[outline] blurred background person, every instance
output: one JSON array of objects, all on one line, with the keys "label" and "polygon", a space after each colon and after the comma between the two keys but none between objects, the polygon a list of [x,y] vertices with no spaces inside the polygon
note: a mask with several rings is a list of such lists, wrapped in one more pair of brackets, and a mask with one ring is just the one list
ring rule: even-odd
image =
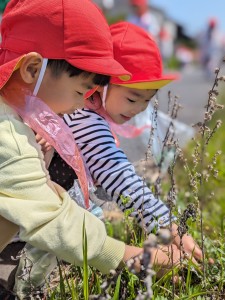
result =
[{"label": "blurred background person", "polygon": [[159,43],[160,25],[157,19],[154,14],[152,14],[147,0],[129,0],[130,5],[132,10],[131,9],[131,14],[128,15],[127,20],[129,22],[141,27],[150,33],[155,39],[157,43]]},{"label": "blurred background person", "polygon": [[175,53],[177,58],[179,62],[179,67],[183,69],[187,66],[194,62],[194,54],[192,50],[185,45],[181,44],[176,47],[176,51]]},{"label": "blurred background person", "polygon": [[218,68],[220,64],[224,53],[223,54],[224,42],[224,38],[222,34],[219,29],[219,24],[217,18],[213,17],[208,20],[206,28],[202,32],[199,37],[200,62],[203,68],[206,79],[212,79],[214,76],[214,71],[217,66]]}]

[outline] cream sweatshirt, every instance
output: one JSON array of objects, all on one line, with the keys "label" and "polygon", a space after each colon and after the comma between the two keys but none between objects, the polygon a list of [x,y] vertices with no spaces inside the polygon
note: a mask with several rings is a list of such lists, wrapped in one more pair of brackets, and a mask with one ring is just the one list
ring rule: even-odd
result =
[{"label": "cream sweatshirt", "polygon": [[[54,254],[59,258],[76,265],[82,265],[83,256],[82,251],[82,229],[84,217],[88,244],[88,263],[104,273],[116,268],[122,260],[125,249],[124,243],[108,237],[106,233],[104,224],[90,213],[77,205],[69,196],[65,190],[51,181],[48,172],[45,167],[44,158],[40,146],[36,143],[35,136],[32,130],[23,123],[21,119],[14,110],[4,103],[2,98],[0,98],[0,215],[20,227],[20,238],[25,241],[38,248]],[[0,229],[7,231],[7,221],[5,227]],[[1,247],[1,235],[0,237],[0,249]]]}]

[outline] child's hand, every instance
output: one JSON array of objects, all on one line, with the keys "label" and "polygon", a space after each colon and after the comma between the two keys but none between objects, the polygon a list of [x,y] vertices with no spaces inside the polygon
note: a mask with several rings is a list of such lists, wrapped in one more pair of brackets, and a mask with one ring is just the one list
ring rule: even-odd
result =
[{"label": "child's hand", "polygon": [[[184,254],[180,252],[180,251],[175,244],[168,246],[160,246],[157,248],[150,248],[149,251],[151,252],[150,261],[153,266],[158,267],[165,269],[171,268],[172,266],[177,265],[180,261],[180,259],[184,257]],[[131,259],[135,257],[139,258],[135,261],[135,269],[139,272],[141,268],[140,265],[140,259],[139,255],[143,254],[143,249],[134,246],[130,246],[126,245],[124,258],[122,259],[126,262]]]},{"label": "child's hand", "polygon": [[[187,257],[192,258],[192,259],[195,263],[194,259],[196,259],[198,261],[202,261],[203,257],[202,251],[192,237],[192,236],[185,234],[182,238],[182,249],[181,249]],[[178,227],[176,224],[172,224],[172,228],[173,244],[177,246],[179,250],[181,247],[180,238],[177,231]]]},{"label": "child's hand", "polygon": [[38,134],[36,134],[36,139],[37,143],[41,146],[41,149],[44,155],[47,154],[45,153],[52,149],[52,146],[43,138]]},{"label": "child's hand", "polygon": [[173,245],[165,246],[160,246],[157,248],[152,248],[151,251],[151,262],[153,266],[162,267],[164,270],[165,268],[167,269],[172,267],[176,265],[180,262],[180,259],[184,258],[184,254],[180,252],[180,251],[176,245],[172,244]]}]

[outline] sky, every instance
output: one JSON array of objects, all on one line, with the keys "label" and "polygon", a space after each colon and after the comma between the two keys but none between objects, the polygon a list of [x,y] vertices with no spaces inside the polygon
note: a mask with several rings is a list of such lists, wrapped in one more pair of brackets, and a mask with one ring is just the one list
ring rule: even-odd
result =
[{"label": "sky", "polygon": [[225,0],[149,0],[149,3],[165,11],[168,17],[170,17],[175,20],[181,25],[183,25],[187,34],[194,35],[200,32],[206,26],[207,22],[210,17],[217,17],[219,25],[219,29],[225,34]]}]

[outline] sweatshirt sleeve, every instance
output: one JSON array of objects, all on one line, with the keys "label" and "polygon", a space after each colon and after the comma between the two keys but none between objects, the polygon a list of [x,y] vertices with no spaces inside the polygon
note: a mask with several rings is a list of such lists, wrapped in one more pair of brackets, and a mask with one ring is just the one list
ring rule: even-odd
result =
[{"label": "sweatshirt sleeve", "polygon": [[39,145],[36,144],[35,137],[31,129],[21,122],[18,117],[7,111],[3,111],[1,105],[0,113],[0,215],[20,227],[20,235],[21,239],[29,243],[35,247],[49,252],[66,261],[78,265],[82,265],[83,258],[82,249],[82,231],[84,217],[87,236],[88,250],[88,260],[89,264],[97,268],[104,273],[116,268],[122,260],[125,249],[124,243],[108,237],[106,233],[104,224],[94,216],[85,210],[79,207],[69,196],[65,190],[50,181]]},{"label": "sweatshirt sleeve", "polygon": [[[154,227],[167,226],[170,222],[170,216],[168,207],[159,199],[156,199],[144,181],[140,177],[136,175],[133,165],[128,160],[123,151],[116,146],[114,139],[107,122],[100,116],[94,112],[86,109],[78,110],[73,114],[64,116],[66,122],[72,130],[75,140],[81,151],[84,157],[89,170],[97,185],[101,186],[112,200],[116,202],[123,211],[131,209],[131,215],[135,217],[140,225],[144,225],[148,232],[151,232]],[[128,201],[123,201],[125,197]]]}]

